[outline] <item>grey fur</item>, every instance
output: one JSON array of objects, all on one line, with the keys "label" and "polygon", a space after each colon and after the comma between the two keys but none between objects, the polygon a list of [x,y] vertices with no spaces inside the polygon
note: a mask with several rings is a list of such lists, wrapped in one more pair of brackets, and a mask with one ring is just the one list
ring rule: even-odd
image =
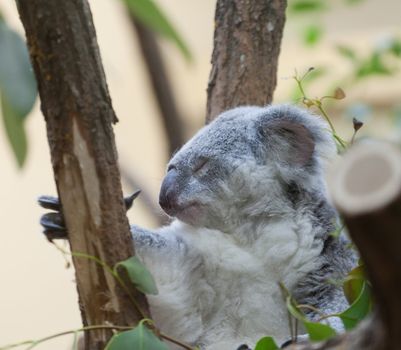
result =
[{"label": "grey fur", "polygon": [[[298,302],[319,308],[324,313],[338,312],[346,307],[346,302],[339,288],[327,281],[342,279],[356,261],[353,254],[346,246],[347,242],[343,237],[336,239],[329,234],[335,229],[336,213],[328,202],[323,176],[325,160],[335,154],[335,146],[325,122],[303,110],[289,105],[260,107],[240,107],[225,112],[211,123],[203,128],[170,159],[160,196],[160,202],[167,212],[178,218],[171,225],[153,232],[136,227],[132,229],[138,253],[154,275],[161,291],[160,296],[149,298],[153,314],[163,330],[192,344],[203,344],[205,349],[232,349],[244,342],[254,344],[260,335],[272,335],[284,341],[289,335],[286,326],[285,306],[280,304],[277,282],[284,282]],[[341,325],[335,321],[331,324],[340,329]],[[253,299],[261,303],[255,307]],[[318,316],[310,313],[312,320]]]}]

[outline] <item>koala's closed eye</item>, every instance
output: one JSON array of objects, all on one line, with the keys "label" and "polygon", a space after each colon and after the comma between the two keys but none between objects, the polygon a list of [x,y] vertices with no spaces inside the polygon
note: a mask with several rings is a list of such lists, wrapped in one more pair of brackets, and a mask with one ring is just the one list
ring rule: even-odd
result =
[{"label": "koala's closed eye", "polygon": [[202,157],[197,158],[194,163],[193,170],[192,168],[193,173],[196,173],[200,171],[205,168],[205,167],[208,163],[209,162],[209,158],[201,156]]}]

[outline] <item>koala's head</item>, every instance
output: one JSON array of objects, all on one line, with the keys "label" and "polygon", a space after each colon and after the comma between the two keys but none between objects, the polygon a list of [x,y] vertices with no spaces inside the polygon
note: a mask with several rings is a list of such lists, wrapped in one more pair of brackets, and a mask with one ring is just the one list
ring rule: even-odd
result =
[{"label": "koala's head", "polygon": [[191,225],[223,230],[232,228],[248,219],[254,220],[258,217],[280,215],[288,209],[288,189],[290,185],[302,189],[323,191],[322,172],[322,159],[334,153],[335,145],[325,122],[303,110],[289,105],[261,107],[240,107],[224,112],[211,123],[203,128],[177,152],[168,164],[167,173],[161,188],[159,202],[166,213]]}]

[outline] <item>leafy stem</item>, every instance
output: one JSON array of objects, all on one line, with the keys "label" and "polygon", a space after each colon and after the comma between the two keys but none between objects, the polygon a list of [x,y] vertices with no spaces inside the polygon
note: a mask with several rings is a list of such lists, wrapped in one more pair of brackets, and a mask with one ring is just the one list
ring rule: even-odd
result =
[{"label": "leafy stem", "polygon": [[308,108],[312,106],[316,107],[325,119],[329,125],[333,137],[339,146],[344,150],[347,146],[347,142],[342,139],[337,133],[333,124],[329,116],[325,110],[322,101],[328,98],[341,99],[345,97],[344,93],[341,88],[336,89],[334,96],[324,96],[319,99],[312,99],[307,96],[302,83],[305,78],[314,68],[309,68],[308,70],[302,77],[298,77],[297,72],[294,77],[294,78],[300,91],[302,95],[302,101]]},{"label": "leafy stem", "polygon": [[93,326],[88,326],[77,329],[62,332],[58,333],[36,340],[29,340],[13,344],[7,345],[3,347],[0,347],[0,350],[7,350],[25,345],[30,345],[25,350],[29,350],[46,341],[62,336],[72,334],[76,334],[83,331],[91,331],[101,329],[127,330],[133,329],[127,326],[105,325],[91,325]]},{"label": "leafy stem", "polygon": [[[46,341],[54,339],[62,336],[74,334],[74,344],[78,343],[77,342],[77,335],[79,332],[99,330],[102,329],[106,329],[122,331],[132,330],[134,327],[129,326],[109,325],[93,325],[91,326],[87,326],[80,328],[57,333],[35,340],[28,340],[0,347],[0,350],[8,350],[22,346],[27,345],[29,346],[25,350],[30,350],[42,343]],[[153,324],[152,320],[148,319],[144,319],[139,322],[142,323],[149,323],[150,327],[159,337],[177,345],[187,350],[195,350],[188,345],[177,340],[163,333],[157,331]]]}]

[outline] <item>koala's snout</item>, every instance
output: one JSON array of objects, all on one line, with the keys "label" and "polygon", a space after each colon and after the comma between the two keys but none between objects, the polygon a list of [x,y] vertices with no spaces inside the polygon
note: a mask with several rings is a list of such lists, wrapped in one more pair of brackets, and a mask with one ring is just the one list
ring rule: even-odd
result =
[{"label": "koala's snout", "polygon": [[178,175],[176,169],[171,169],[167,174],[163,180],[159,196],[159,203],[162,209],[169,215],[174,216],[178,209],[178,205],[177,201],[178,195]]}]

